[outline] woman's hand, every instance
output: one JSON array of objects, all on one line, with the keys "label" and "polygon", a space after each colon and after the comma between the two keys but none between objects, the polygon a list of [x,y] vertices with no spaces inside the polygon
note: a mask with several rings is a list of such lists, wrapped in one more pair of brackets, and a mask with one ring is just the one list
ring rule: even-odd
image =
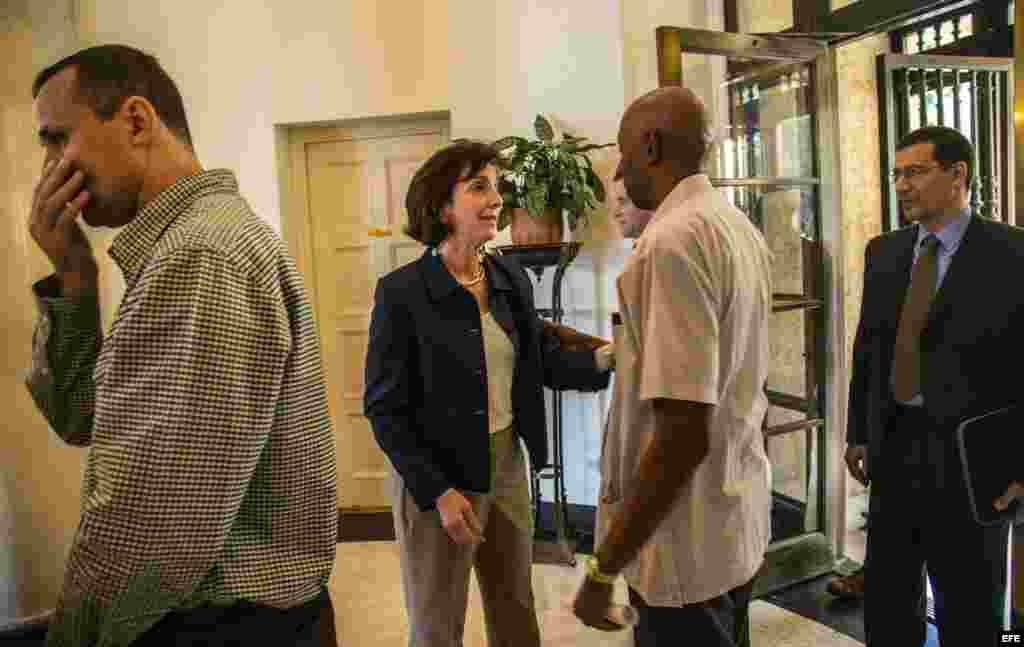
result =
[{"label": "woman's hand", "polygon": [[567,350],[582,351],[592,351],[597,349],[610,343],[610,340],[585,334],[578,331],[572,328],[544,320],[545,333],[556,337]]},{"label": "woman's hand", "polygon": [[442,524],[452,541],[460,545],[476,545],[484,542],[482,526],[468,499],[455,489],[449,489],[437,499],[437,507],[441,517]]}]

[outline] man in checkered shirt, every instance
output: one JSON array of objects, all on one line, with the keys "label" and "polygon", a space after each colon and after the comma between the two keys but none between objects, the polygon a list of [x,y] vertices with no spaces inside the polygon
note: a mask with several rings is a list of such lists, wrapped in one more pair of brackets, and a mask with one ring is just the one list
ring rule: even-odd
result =
[{"label": "man in checkered shirt", "polygon": [[[335,456],[317,335],[300,274],[277,234],[250,211],[230,171],[204,171],[195,157],[181,95],[155,58],[125,46],[102,46],[82,51],[40,72],[32,89],[47,163],[35,192],[29,225],[33,238],[53,263],[56,272],[33,286],[41,313],[28,389],[55,432],[71,445],[90,446],[82,494],[81,522],[69,554],[63,591],[47,636],[50,646],[195,645],[315,645],[334,629],[327,587],[337,536]],[[77,220],[80,214],[90,226],[121,228],[108,251],[125,276],[126,292],[109,336],[104,340],[100,325],[97,263]]]}]

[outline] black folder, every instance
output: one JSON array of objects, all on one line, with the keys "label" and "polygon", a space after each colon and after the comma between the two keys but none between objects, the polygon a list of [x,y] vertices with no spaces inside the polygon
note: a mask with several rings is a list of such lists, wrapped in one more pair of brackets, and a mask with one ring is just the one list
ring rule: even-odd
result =
[{"label": "black folder", "polygon": [[981,525],[992,526],[1021,520],[1021,500],[1016,500],[1001,513],[993,506],[994,501],[1005,493],[1011,481],[1024,479],[1024,458],[1020,454],[1024,410],[1016,406],[1003,408],[964,420],[956,429],[956,438],[970,504],[974,518]]}]

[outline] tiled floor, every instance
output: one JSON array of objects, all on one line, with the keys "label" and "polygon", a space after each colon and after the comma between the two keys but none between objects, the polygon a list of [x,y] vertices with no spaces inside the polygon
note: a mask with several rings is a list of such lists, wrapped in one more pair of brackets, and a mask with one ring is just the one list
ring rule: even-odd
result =
[{"label": "tiled floor", "polygon": [[[397,547],[392,541],[340,543],[330,587],[335,609],[339,645],[346,647],[402,647],[406,646],[408,625],[403,605]],[[534,567],[534,586],[545,647],[581,646],[594,647],[633,645],[629,632],[607,634],[581,626],[566,608],[582,576],[582,560],[575,567],[541,564]],[[756,601],[751,608],[752,636],[755,644],[776,647],[855,647],[859,642],[828,627],[764,601]],[[486,641],[479,596],[474,582],[471,587],[470,609],[467,615],[465,647],[485,647]],[[625,603],[626,592],[621,580],[616,596]]]},{"label": "tiled floor", "polygon": [[[860,602],[838,600],[826,591],[827,582],[834,576],[827,576],[769,595],[766,600],[789,611],[814,620],[859,641],[864,639],[862,606]],[[861,515],[867,508],[868,496],[864,494],[848,498],[845,546],[846,563],[839,566],[848,573],[863,562],[866,546],[865,518]]]},{"label": "tiled floor", "polygon": [[[331,585],[338,625],[339,639],[345,647],[405,645],[407,622],[402,604],[398,559],[394,544],[389,541],[363,542],[351,540],[371,536],[391,539],[389,519],[347,518],[342,524],[342,537]],[[764,645],[858,645],[864,640],[861,604],[836,601],[825,590],[826,576],[753,603],[752,614],[755,642]],[[546,645],[632,645],[629,634],[604,634],[579,625],[565,607],[582,575],[569,567],[552,564],[536,564],[534,568],[535,590]],[[848,558],[858,564],[863,561],[866,545],[865,520],[861,513],[867,508],[867,494],[849,498],[845,552]],[[482,617],[474,582],[471,591],[471,610],[467,616],[466,647],[486,644]],[[626,596],[623,588],[618,592],[623,602]]]}]

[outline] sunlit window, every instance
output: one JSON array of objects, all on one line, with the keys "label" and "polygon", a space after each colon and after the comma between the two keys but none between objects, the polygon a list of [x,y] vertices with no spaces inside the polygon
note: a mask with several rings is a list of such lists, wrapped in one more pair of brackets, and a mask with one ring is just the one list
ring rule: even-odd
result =
[{"label": "sunlit window", "polygon": [[959,22],[960,23],[959,36],[961,38],[968,36],[973,35],[973,14],[967,14],[960,17]]},{"label": "sunlit window", "polygon": [[954,23],[951,19],[950,21],[944,21],[940,26],[940,33],[939,44],[944,45],[953,42],[956,38],[954,34]]}]

